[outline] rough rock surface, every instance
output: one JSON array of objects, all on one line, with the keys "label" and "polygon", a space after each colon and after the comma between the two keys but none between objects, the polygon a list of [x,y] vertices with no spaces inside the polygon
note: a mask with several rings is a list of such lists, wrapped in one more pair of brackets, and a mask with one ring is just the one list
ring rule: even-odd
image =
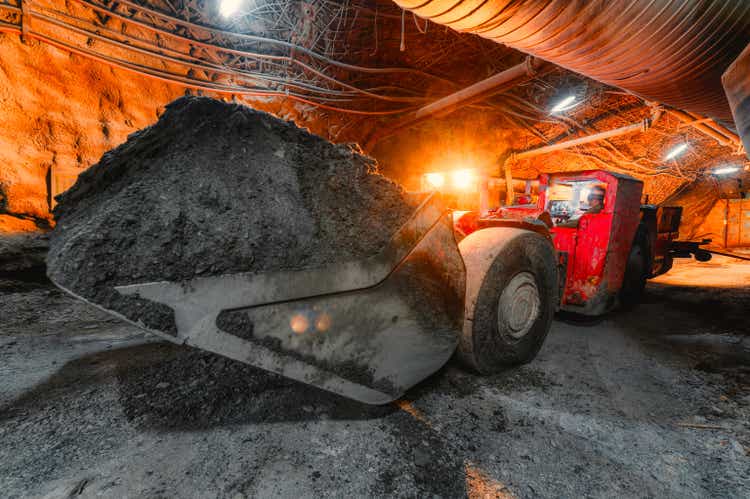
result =
[{"label": "rough rock surface", "polygon": [[374,162],[347,146],[333,144],[290,123],[243,106],[200,97],[183,97],[171,103],[157,123],[130,136],[126,143],[105,154],[99,163],[80,176],[76,185],[60,197],[54,213],[58,224],[51,238],[48,273],[54,281],[83,296],[155,329],[172,332],[174,325],[171,309],[135,298],[120,296],[112,286],[160,280],[180,281],[202,276],[228,273],[307,268],[367,256],[379,251],[415,208],[400,187],[377,173]]},{"label": "rough rock surface", "polygon": [[48,246],[47,235],[39,232],[34,232],[6,234],[0,232],[0,276],[10,274],[16,274],[23,273],[27,278],[29,273],[39,272],[43,273]]},{"label": "rough rock surface", "polygon": [[[0,33],[0,114],[2,121],[0,128],[0,190],[6,194],[5,207],[0,200],[0,210],[44,221],[51,219],[48,201],[48,176],[51,170],[82,171],[106,151],[125,140],[127,135],[155,121],[162,106],[184,93],[184,88],[147,78],[91,60],[34,40],[23,43],[18,36]],[[70,14],[80,6],[53,0],[48,7]]]},{"label": "rough rock surface", "polygon": [[575,326],[555,320],[546,344],[532,364],[482,378],[451,365],[406,394],[406,399],[385,407],[366,406],[212,354],[162,343],[64,295],[48,285],[10,284],[0,288],[0,484],[3,498],[56,497],[263,498],[267,497],[522,498],[750,498],[750,341],[745,321],[750,300],[750,264],[719,257],[707,264],[679,259],[672,272],[648,283],[646,301],[634,311],[613,313],[597,325]]},{"label": "rough rock surface", "polygon": [[715,178],[708,177],[683,186],[665,200],[662,205],[669,206],[679,206],[683,208],[680,229],[680,236],[684,239],[698,239],[701,224],[706,218],[717,201],[722,195],[722,188]]},{"label": "rough rock surface", "polygon": [[[27,234],[41,231],[35,221],[27,218],[17,217],[12,215],[0,214],[0,235]],[[0,210],[2,210],[4,201],[2,189],[0,185]]]}]

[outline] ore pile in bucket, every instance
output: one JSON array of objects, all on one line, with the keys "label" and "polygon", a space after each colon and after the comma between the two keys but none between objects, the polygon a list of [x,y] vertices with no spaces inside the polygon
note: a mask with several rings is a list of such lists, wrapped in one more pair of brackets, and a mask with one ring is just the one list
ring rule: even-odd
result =
[{"label": "ore pile in bucket", "polygon": [[375,161],[358,153],[353,147],[333,144],[292,124],[247,107],[202,97],[183,97],[169,104],[157,123],[130,136],[127,142],[105,154],[98,163],[81,175],[76,184],[59,198],[54,213],[57,225],[51,237],[47,273],[54,282],[89,300],[153,329],[172,334],[176,332],[171,308],[137,298],[121,296],[114,286],[165,280],[178,282],[197,277],[232,273],[303,269],[370,256],[380,251],[417,205],[399,186],[377,173]]}]

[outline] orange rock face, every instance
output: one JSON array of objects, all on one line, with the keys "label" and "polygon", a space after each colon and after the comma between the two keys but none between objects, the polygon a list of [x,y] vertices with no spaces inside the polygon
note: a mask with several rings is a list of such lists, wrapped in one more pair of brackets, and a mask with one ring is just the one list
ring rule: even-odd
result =
[{"label": "orange rock face", "polygon": [[[98,161],[102,154],[125,141],[128,135],[155,122],[165,105],[186,92],[184,87],[151,79],[68,52],[35,40],[23,44],[17,35],[0,33],[0,114],[2,121],[0,128],[0,213],[33,217],[43,224],[52,223],[51,209],[54,205],[53,196],[69,187],[79,173]],[[336,130],[336,122],[315,107],[275,98],[257,98],[246,103],[288,120],[293,120],[317,134],[329,137],[328,130]]]},{"label": "orange rock face", "polygon": [[8,215],[0,214],[0,234],[9,234],[28,233],[37,231],[38,229],[37,225],[32,220],[19,218]]},{"label": "orange rock face", "polygon": [[159,108],[184,92],[180,87],[146,79],[121,70],[117,70],[35,41],[24,45],[16,35],[0,34],[0,115],[4,119],[0,131],[0,188],[4,193],[4,211],[13,214],[22,214],[45,220],[50,220],[50,176],[55,170],[67,172],[86,169],[105,152],[126,139],[127,135],[155,121]]}]

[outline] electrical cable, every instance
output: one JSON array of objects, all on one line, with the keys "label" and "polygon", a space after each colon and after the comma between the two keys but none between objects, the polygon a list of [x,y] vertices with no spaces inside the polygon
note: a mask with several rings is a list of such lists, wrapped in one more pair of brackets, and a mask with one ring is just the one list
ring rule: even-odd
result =
[{"label": "electrical cable", "polygon": [[[251,89],[200,82],[188,77],[182,77],[166,72],[143,67],[133,63],[95,53],[66,43],[29,29],[26,35],[63,50],[95,60],[99,62],[157,80],[169,83],[178,84],[184,87],[222,94],[247,96],[252,97],[284,97],[316,107],[333,111],[350,114],[373,116],[381,116],[405,113],[417,108],[413,107],[384,111],[368,111],[343,108],[313,101],[303,96],[288,92],[269,91],[261,89]],[[21,34],[21,29],[11,24],[0,21],[0,32]]]}]

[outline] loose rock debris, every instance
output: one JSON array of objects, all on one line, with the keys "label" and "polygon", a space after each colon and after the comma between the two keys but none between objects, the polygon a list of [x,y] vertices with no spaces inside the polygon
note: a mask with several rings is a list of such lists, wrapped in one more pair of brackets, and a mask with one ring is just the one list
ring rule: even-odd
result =
[{"label": "loose rock debris", "polygon": [[[488,377],[478,377],[452,364],[407,393],[406,402],[374,408],[215,355],[155,341],[135,328],[124,326],[43,284],[21,283],[0,288],[0,368],[6,382],[0,385],[0,484],[4,497],[67,497],[84,482],[83,496],[122,497],[478,497],[491,493],[522,498],[553,497],[747,497],[750,493],[750,385],[747,350],[725,347],[724,338],[731,333],[735,343],[747,344],[744,323],[750,293],[743,283],[750,267],[732,262],[717,270],[679,262],[674,272],[649,283],[645,302],[633,313],[616,313],[595,326],[583,327],[556,321],[545,345],[534,363]],[[712,271],[717,287],[680,287],[672,281],[695,276]],[[711,299],[721,293],[723,306],[718,314]],[[680,426],[686,423],[724,428],[706,429]],[[722,369],[705,370],[707,362]]]},{"label": "loose rock debris", "polygon": [[349,146],[333,144],[292,124],[247,107],[202,97],[183,97],[171,103],[157,123],[130,136],[127,142],[104,155],[99,162],[79,177],[75,186],[59,197],[54,213],[57,222],[48,258],[48,273],[54,281],[81,296],[156,330],[175,333],[172,311],[165,306],[117,294],[113,286],[164,280],[183,281],[197,277],[231,273],[302,269],[369,256],[379,251],[413,211],[417,203],[398,185],[378,174],[375,162]]}]

